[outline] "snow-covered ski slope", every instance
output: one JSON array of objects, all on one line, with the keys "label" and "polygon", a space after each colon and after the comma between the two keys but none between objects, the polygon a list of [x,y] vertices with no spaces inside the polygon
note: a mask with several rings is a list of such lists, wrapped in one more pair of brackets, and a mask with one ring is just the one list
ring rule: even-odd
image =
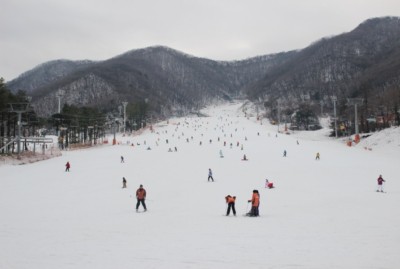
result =
[{"label": "snow-covered ski slope", "polygon": [[[278,127],[269,125],[265,120],[260,124],[255,117],[245,118],[240,104],[227,104],[204,110],[210,116],[173,119],[154,126],[154,133],[147,131],[139,136],[118,138],[120,145],[107,145],[90,149],[63,152],[61,157],[26,165],[0,165],[0,269],[59,269],[78,268],[82,269],[169,268],[269,268],[273,269],[296,268],[306,269],[337,268],[349,269],[382,268],[400,268],[400,169],[400,147],[394,141],[389,149],[385,143],[385,150],[366,150],[362,147],[347,147],[343,141],[334,140],[325,136],[326,130],[315,132],[298,132],[288,135],[276,133]],[[258,189],[261,197],[260,217],[254,218],[242,216],[249,210],[248,202],[254,189]],[[148,212],[141,214],[135,212],[135,192],[141,183],[147,191]],[[229,194],[236,196],[237,217],[225,217],[226,206],[224,197]],[[376,179],[381,173],[386,181],[385,193],[376,193]],[[273,182],[277,188],[264,189],[266,177]],[[215,182],[207,182],[209,167],[213,172]],[[71,172],[64,172],[67,160],[71,163]],[[122,189],[122,176],[127,179],[127,189]],[[314,160],[318,151],[321,157],[319,161]],[[241,161],[244,153],[250,161]],[[124,156],[125,163],[120,163],[120,156]],[[287,157],[283,157],[283,150],[287,150]],[[220,158],[221,149],[225,158]]]}]

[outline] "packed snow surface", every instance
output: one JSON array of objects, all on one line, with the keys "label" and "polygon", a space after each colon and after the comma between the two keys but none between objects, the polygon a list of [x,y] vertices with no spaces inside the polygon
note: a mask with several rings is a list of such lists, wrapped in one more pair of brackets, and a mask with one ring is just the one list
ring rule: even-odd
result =
[{"label": "packed snow surface", "polygon": [[[369,144],[347,147],[344,141],[327,137],[328,130],[312,132],[277,133],[277,126],[270,125],[266,120],[258,121],[255,116],[245,117],[241,103],[232,103],[208,108],[203,111],[208,117],[192,117],[171,119],[153,126],[154,132],[147,131],[137,136],[118,137],[119,145],[106,145],[84,150],[64,151],[60,157],[25,165],[0,165],[0,269],[55,269],[80,268],[84,269],[119,268],[269,268],[273,269],[296,268],[308,269],[335,268],[400,268],[400,172],[399,167],[400,153],[399,129],[391,130],[392,139],[382,147],[371,135]],[[147,191],[147,213],[135,213],[136,190],[141,183]],[[243,215],[251,209],[248,202],[254,189],[260,190],[260,217],[247,217]],[[236,204],[237,216],[226,216],[226,205],[224,197],[229,194],[237,197]],[[385,181],[385,193],[376,192],[377,178],[381,173]],[[273,182],[276,188],[265,189],[265,179]],[[207,181],[209,167],[213,172],[214,182]],[[127,189],[122,189],[122,177],[127,178]],[[71,164],[70,172],[65,172],[65,165],[68,160]],[[318,151],[321,160],[314,159]],[[242,162],[244,154],[250,160]],[[282,157],[285,149],[288,156]],[[121,163],[121,155],[126,162]]]}]

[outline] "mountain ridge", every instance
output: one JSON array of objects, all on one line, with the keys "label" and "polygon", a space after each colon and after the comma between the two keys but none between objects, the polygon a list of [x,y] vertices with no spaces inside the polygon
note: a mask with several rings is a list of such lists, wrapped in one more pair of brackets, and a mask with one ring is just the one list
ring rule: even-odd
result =
[{"label": "mountain ridge", "polygon": [[[308,96],[309,105],[316,107],[319,102],[325,102],[328,107],[332,106],[329,97],[335,94],[343,104],[346,98],[359,97],[366,98],[373,109],[365,107],[364,114],[373,113],[378,103],[377,98],[388,107],[394,106],[392,98],[399,92],[398,83],[400,79],[400,17],[384,17],[367,19],[350,32],[323,38],[302,49],[252,57],[243,60],[227,61],[219,61],[198,57],[164,46],[155,46],[131,50],[103,61],[75,61],[58,62],[66,67],[53,68],[51,62],[44,63],[43,67],[49,67],[53,72],[39,72],[35,79],[33,69],[27,72],[30,76],[20,76],[7,84],[12,90],[23,89],[27,90],[41,115],[49,115],[55,112],[58,92],[64,92],[63,103],[72,102],[76,105],[101,106],[106,110],[115,109],[122,101],[135,102],[143,102],[147,99],[155,114],[162,115],[181,114],[192,109],[197,110],[216,99],[248,98],[253,101],[260,102],[271,112],[276,107],[278,99],[283,107],[294,107],[304,101],[304,96]],[[39,79],[44,74],[49,77]],[[21,87],[29,84],[32,87]]]}]

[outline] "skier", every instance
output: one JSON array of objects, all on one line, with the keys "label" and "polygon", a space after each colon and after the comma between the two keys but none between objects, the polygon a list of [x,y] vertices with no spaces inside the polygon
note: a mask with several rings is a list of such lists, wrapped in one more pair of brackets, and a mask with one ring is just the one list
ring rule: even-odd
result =
[{"label": "skier", "polygon": [[284,149],[283,156],[284,157],[286,157],[287,153],[286,149],[285,151]]},{"label": "skier", "polygon": [[315,160],[320,160],[320,153],[318,152],[317,151]]},{"label": "skier", "polygon": [[220,153],[220,158],[224,158],[224,156],[222,150],[220,150],[219,155]]},{"label": "skier", "polygon": [[122,188],[127,188],[126,184],[127,182],[124,176],[123,178],[123,184]]},{"label": "skier", "polygon": [[121,156],[121,163],[124,163],[124,158],[125,157]]},{"label": "skier", "polygon": [[69,172],[70,166],[70,164],[68,160],[66,164],[65,167],[66,165],[66,170],[64,171]]},{"label": "skier", "polygon": [[248,160],[245,154],[244,155],[242,160],[244,161],[247,161]]},{"label": "skier", "polygon": [[136,212],[138,212],[139,207],[140,203],[141,203],[144,209],[144,211],[148,211],[147,210],[145,202],[146,196],[146,191],[143,187],[143,185],[140,185],[139,189],[136,192],[137,203],[136,206]]},{"label": "skier", "polygon": [[250,202],[252,203],[252,207],[250,212],[245,215],[253,217],[259,216],[259,205],[260,203],[259,198],[259,194],[258,190],[253,190],[253,192],[252,199],[247,201],[250,203]]},{"label": "skier", "polygon": [[235,204],[236,196],[231,197],[233,196],[231,196],[229,195],[225,197],[226,202],[228,205],[226,216],[229,216],[230,215],[230,211],[232,208],[233,215],[236,216]]},{"label": "skier", "polygon": [[274,182],[269,182],[268,178],[267,180],[266,178],[265,187],[265,188],[269,188],[270,189],[274,188],[273,183]]},{"label": "skier", "polygon": [[208,176],[208,181],[210,181],[210,178],[214,183],[214,180],[212,175],[212,171],[213,170],[209,169]]},{"label": "skier", "polygon": [[385,181],[382,177],[382,175],[380,175],[377,180],[378,184],[377,192],[384,192],[383,189],[383,182],[385,182]]}]

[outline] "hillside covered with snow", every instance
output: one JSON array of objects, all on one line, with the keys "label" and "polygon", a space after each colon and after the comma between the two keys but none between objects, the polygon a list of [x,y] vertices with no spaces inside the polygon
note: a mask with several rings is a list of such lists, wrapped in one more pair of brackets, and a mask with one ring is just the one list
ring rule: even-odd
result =
[{"label": "hillside covered with snow", "polygon": [[[356,146],[348,147],[344,140],[326,137],[327,129],[311,132],[278,133],[278,128],[269,124],[266,120],[258,121],[255,116],[245,117],[241,103],[231,103],[208,108],[203,111],[208,117],[175,118],[157,124],[140,135],[118,137],[119,144],[114,146],[110,144],[88,149],[63,151],[62,156],[26,165],[0,164],[0,268],[26,269],[31,268],[49,269],[150,268],[283,268],[317,269],[324,268],[375,268],[396,269],[400,263],[400,216],[397,212],[400,201],[400,172],[397,168],[400,158],[400,129],[394,128],[370,135]],[[249,200],[255,188],[260,192],[260,217],[244,216],[250,209]],[[140,184],[147,190],[147,211],[137,213],[135,193]],[[224,197],[229,194],[236,197],[237,216],[225,216],[227,207]],[[385,180],[385,193],[376,192],[377,177],[381,174]],[[274,182],[275,189],[265,188],[265,179]],[[208,169],[212,169],[214,182],[207,181]],[[65,165],[68,160],[71,164],[70,172],[65,172]],[[122,177],[127,179],[127,189],[122,188]],[[241,160],[245,154],[249,161]],[[321,158],[315,159],[317,152]]]}]

